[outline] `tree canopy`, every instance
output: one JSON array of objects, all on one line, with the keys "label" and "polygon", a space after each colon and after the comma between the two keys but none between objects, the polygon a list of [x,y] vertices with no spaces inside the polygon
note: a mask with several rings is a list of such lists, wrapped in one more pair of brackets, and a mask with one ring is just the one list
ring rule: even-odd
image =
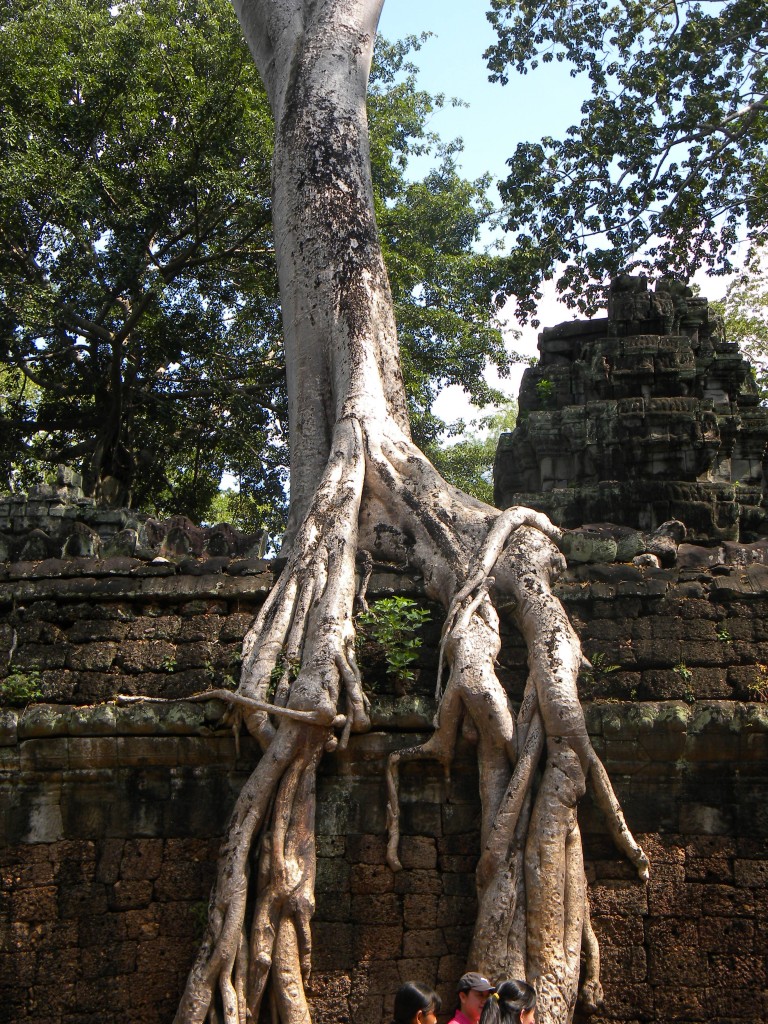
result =
[{"label": "tree canopy", "polygon": [[543,281],[559,273],[558,287],[571,303],[591,312],[599,302],[607,275],[640,267],[689,277],[701,266],[717,274],[733,270],[736,241],[746,237],[757,247],[765,241],[768,216],[768,4],[763,0],[677,0],[654,4],[643,0],[491,0],[490,18],[499,40],[486,54],[492,78],[503,83],[513,71],[524,75],[541,63],[562,61],[588,80],[592,93],[582,106],[582,119],[560,139],[548,137],[518,145],[509,161],[510,173],[502,187],[508,229],[516,235],[506,292],[516,296],[521,317],[535,310],[535,293]]},{"label": "tree canopy", "polygon": [[117,500],[164,505],[176,511],[199,512],[215,493],[225,465],[261,465],[260,484],[271,496],[280,494],[282,457],[273,449],[280,436],[282,363],[278,339],[278,307],[270,227],[271,119],[264,94],[234,18],[221,16],[222,3],[197,0],[182,11],[174,0],[110,6],[90,0],[36,3],[21,0],[7,8],[0,43],[5,74],[0,85],[0,164],[4,181],[0,210],[0,352],[11,373],[3,408],[4,476],[21,451],[40,464],[58,461],[81,462],[89,490],[111,481]]},{"label": "tree canopy", "polygon": [[710,303],[713,309],[723,315],[727,340],[737,343],[752,365],[763,404],[768,400],[768,273],[758,265],[750,271],[740,274],[731,282],[723,299],[719,302]]},{"label": "tree canopy", "polygon": [[[215,513],[224,471],[239,481],[241,519],[283,515],[288,453],[283,349],[271,222],[272,120],[263,87],[227,0],[150,0],[111,6],[92,0],[15,0],[4,8],[0,35],[0,55],[6,72],[0,84],[0,168],[5,185],[0,200],[0,459],[4,484],[26,485],[58,461],[82,465],[89,489],[158,513],[184,513],[199,519]],[[462,383],[479,403],[495,398],[481,376],[488,360],[504,374],[509,361],[493,316],[492,299],[502,264],[498,256],[474,252],[481,227],[491,214],[486,179],[467,181],[456,171],[455,151],[428,132],[427,121],[439,98],[418,90],[408,55],[421,41],[412,39],[399,44],[379,43],[369,99],[376,201],[402,333],[404,369],[416,434],[425,443],[436,440],[443,426],[430,412],[437,390],[447,383]],[[406,179],[410,156],[440,147],[440,164],[419,182]]]}]

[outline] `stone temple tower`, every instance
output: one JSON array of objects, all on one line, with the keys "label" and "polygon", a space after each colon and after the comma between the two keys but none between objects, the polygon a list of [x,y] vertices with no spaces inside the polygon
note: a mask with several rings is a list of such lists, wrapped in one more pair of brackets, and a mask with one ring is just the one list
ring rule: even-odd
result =
[{"label": "stone temple tower", "polygon": [[519,416],[515,431],[501,435],[494,468],[495,501],[501,509],[519,503],[542,510],[564,528],[607,521],[649,532],[670,518],[683,521],[690,539],[700,542],[730,540],[752,541],[768,533],[768,507],[765,494],[768,409],[762,407],[748,363],[724,335],[722,320],[709,309],[708,302],[677,281],[663,280],[650,292],[645,278],[624,275],[611,282],[607,318],[567,322],[543,331],[539,337],[540,361],[524,373],[519,399]]}]

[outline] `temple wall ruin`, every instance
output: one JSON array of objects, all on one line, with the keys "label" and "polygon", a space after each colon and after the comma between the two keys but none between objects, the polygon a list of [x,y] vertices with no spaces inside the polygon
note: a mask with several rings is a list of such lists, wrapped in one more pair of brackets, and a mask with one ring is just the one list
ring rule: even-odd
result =
[{"label": "temple wall ruin", "polygon": [[[243,634],[272,583],[268,563],[235,556],[149,561],[125,556],[103,560],[85,557],[14,562],[0,568],[0,681],[35,690],[35,703],[0,711],[0,1019],[23,1024],[160,1024],[170,1021],[199,939],[221,834],[233,801],[258,754],[246,737],[238,753],[217,701],[185,702],[191,693],[236,682]],[[594,1024],[668,1020],[740,1022],[768,1021],[768,705],[768,568],[763,545],[680,546],[675,563],[666,568],[593,560],[599,545],[575,551],[558,589],[594,668],[581,679],[589,728],[632,826],[651,856],[652,881],[641,884],[615,850],[588,796],[581,809],[592,910],[602,949],[606,1003]],[[318,1024],[386,1020],[399,981],[412,976],[439,986],[447,1007],[465,961],[473,920],[479,808],[472,746],[463,739],[450,783],[437,765],[408,765],[402,769],[402,872],[394,875],[385,864],[385,792],[383,769],[388,752],[429,732],[440,612],[435,608],[425,632],[417,683],[396,689],[372,654],[365,674],[372,688],[373,729],[322,764],[318,805],[318,874],[311,995]],[[519,700],[525,677],[525,649],[510,626],[500,671],[513,700]],[[419,581],[393,573],[373,576],[371,594],[420,593]],[[118,694],[171,697],[166,705],[123,702]]]}]

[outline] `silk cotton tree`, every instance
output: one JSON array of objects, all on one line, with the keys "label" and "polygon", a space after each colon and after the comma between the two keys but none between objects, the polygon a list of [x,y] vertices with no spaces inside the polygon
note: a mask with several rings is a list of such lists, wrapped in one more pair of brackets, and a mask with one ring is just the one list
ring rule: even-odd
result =
[{"label": "silk cotton tree", "polygon": [[[472,967],[496,976],[527,976],[539,990],[539,1019],[547,1024],[570,1021],[577,995],[582,947],[588,960],[581,995],[591,1007],[600,1000],[597,947],[590,926],[576,805],[589,783],[604,809],[615,840],[645,878],[648,862],[629,832],[602,765],[589,741],[575,685],[582,658],[577,638],[550,586],[565,564],[557,546],[561,533],[544,516],[523,507],[501,512],[449,486],[410,439],[391,297],[374,219],[365,100],[374,36],[383,0],[235,0],[236,11],[263,79],[274,117],[273,218],[284,325],[291,440],[291,503],[284,569],[245,639],[242,676],[230,712],[259,742],[263,754],[238,798],[221,852],[205,936],[175,1017],[179,1023],[256,1020],[269,984],[273,1009],[284,1024],[306,1024],[310,1018],[304,987],[312,967],[310,921],[314,907],[316,770],[321,757],[370,727],[368,704],[355,657],[353,616],[373,560],[408,564],[423,577],[427,594],[446,608],[440,675],[446,675],[430,740],[391,757],[388,777],[391,868],[398,870],[397,768],[402,759],[434,758],[449,766],[459,726],[476,733],[482,804],[481,853],[477,874],[479,914],[470,956]],[[521,709],[515,714],[493,668],[500,645],[496,603],[510,604],[529,649],[529,679]]]}]

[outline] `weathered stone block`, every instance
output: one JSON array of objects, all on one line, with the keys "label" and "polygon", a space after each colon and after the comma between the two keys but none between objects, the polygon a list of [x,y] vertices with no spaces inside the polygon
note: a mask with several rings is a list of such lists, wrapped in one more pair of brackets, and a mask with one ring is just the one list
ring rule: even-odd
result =
[{"label": "weathered stone block", "polygon": [[698,924],[699,945],[702,949],[711,953],[740,953],[753,947],[755,936],[754,922],[734,917],[722,917],[708,916],[701,918]]},{"label": "weathered stone block", "polygon": [[316,888],[317,893],[344,893],[350,891],[350,867],[348,863],[340,858],[318,857],[317,861]]},{"label": "weathered stone block", "polygon": [[620,917],[638,915],[644,915],[648,913],[648,904],[647,887],[644,883],[638,882],[629,885],[618,883],[600,883],[590,887],[589,891],[592,914],[595,917],[603,916]]},{"label": "weathered stone block", "polygon": [[383,864],[386,857],[386,838],[381,835],[365,835],[353,834],[346,837],[346,846],[350,860],[364,864]]},{"label": "weathered stone block", "polygon": [[127,841],[123,847],[120,868],[120,877],[123,881],[153,879],[157,878],[161,870],[163,857],[163,840],[140,839]]},{"label": "weathered stone block", "polygon": [[406,836],[401,837],[399,855],[402,866],[406,869],[434,869],[437,865],[437,851],[434,838],[424,836]]},{"label": "weathered stone block", "polygon": [[445,941],[441,932],[433,929],[406,930],[403,939],[403,954],[404,958],[425,956],[436,957],[446,955],[448,951]]},{"label": "weathered stone block", "polygon": [[396,876],[385,864],[353,864],[350,873],[350,886],[353,894],[363,894],[393,892],[395,888],[395,880]]},{"label": "weathered stone block", "polygon": [[701,913],[703,894],[701,885],[694,883],[686,883],[678,880],[672,881],[656,881],[652,878],[648,887],[648,903],[650,915],[654,917],[671,916],[677,918],[698,918]]},{"label": "weathered stone block", "polygon": [[115,944],[108,948],[91,947],[83,951],[80,964],[80,973],[83,979],[89,980],[113,978],[119,975],[130,974],[136,970],[137,946],[135,942],[129,941]]},{"label": "weathered stone block", "polygon": [[114,659],[117,666],[121,671],[130,674],[149,672],[166,672],[171,673],[189,666],[179,665],[176,646],[168,641],[160,640],[146,640],[144,641],[127,641],[120,645],[119,651],[115,651]]},{"label": "weathered stone block", "polygon": [[61,916],[65,919],[69,918],[77,919],[85,915],[106,913],[107,909],[106,891],[104,886],[88,879],[71,885],[62,886],[59,896],[59,908]]},{"label": "weathered stone block", "polygon": [[153,895],[153,888],[151,880],[141,879],[124,880],[120,879],[111,886],[108,898],[108,908],[113,911],[122,911],[139,908],[145,908],[149,905]]},{"label": "weathered stone block", "polygon": [[431,894],[439,895],[442,889],[440,874],[435,870],[412,869],[399,872],[394,876],[394,887],[396,892],[404,894],[410,893]]},{"label": "weathered stone block", "polygon": [[657,1011],[663,1020],[682,1021],[691,1021],[696,1022],[706,1020],[710,1012],[710,1007],[706,1005],[706,1001],[700,989],[687,985],[663,985],[654,987],[655,1005]]},{"label": "weathered stone block", "polygon": [[47,771],[56,771],[67,767],[68,761],[69,740],[64,737],[56,737],[52,738],[30,739],[23,742],[20,746],[20,770],[24,772]]},{"label": "weathered stone block", "polygon": [[387,892],[374,895],[363,895],[357,894],[353,896],[351,904],[352,914],[352,921],[363,921],[373,924],[397,925],[403,928],[403,913],[401,897],[393,892]]},{"label": "weathered stone block", "polygon": [[173,861],[166,860],[163,864],[161,871],[154,883],[154,890],[156,897],[162,901],[195,900],[199,901],[206,900],[208,896],[209,880],[207,866],[199,862],[183,860]]},{"label": "weathered stone block", "polygon": [[768,885],[768,859],[759,859],[751,860],[736,858],[734,862],[734,878],[736,886],[757,887],[764,887]]},{"label": "weathered stone block", "polygon": [[697,926],[695,921],[661,918],[652,918],[647,925],[649,964],[649,978],[654,986],[700,986],[707,983],[709,966],[706,954],[699,948]]},{"label": "weathered stone block", "polygon": [[765,989],[767,975],[764,952],[764,949],[755,952],[725,953],[710,954],[710,962],[713,976],[726,977],[738,988],[755,990],[759,992]]},{"label": "weathered stone block", "polygon": [[416,927],[417,923],[421,928],[432,927],[437,927],[438,913],[438,897],[434,894],[407,894],[402,897],[403,919],[408,927]]},{"label": "weathered stone block", "polygon": [[70,648],[66,655],[66,667],[76,671],[105,672],[109,670],[123,647],[114,643],[102,642],[96,642]]},{"label": "weathered stone block", "polygon": [[337,922],[329,923],[313,920],[312,925],[313,955],[313,964],[317,970],[322,972],[333,971],[347,972],[352,958],[352,947],[353,935],[355,930],[352,925],[347,925]]},{"label": "weathered stone block", "polygon": [[349,892],[334,893],[330,892],[321,893],[316,891],[316,920],[328,922],[332,921],[349,922],[353,920],[352,909],[352,898]]},{"label": "weathered stone block", "polygon": [[117,763],[122,767],[151,766],[175,766],[180,763],[179,744],[179,739],[175,737],[161,736],[137,736],[129,737],[117,736],[116,741],[116,751]]}]

